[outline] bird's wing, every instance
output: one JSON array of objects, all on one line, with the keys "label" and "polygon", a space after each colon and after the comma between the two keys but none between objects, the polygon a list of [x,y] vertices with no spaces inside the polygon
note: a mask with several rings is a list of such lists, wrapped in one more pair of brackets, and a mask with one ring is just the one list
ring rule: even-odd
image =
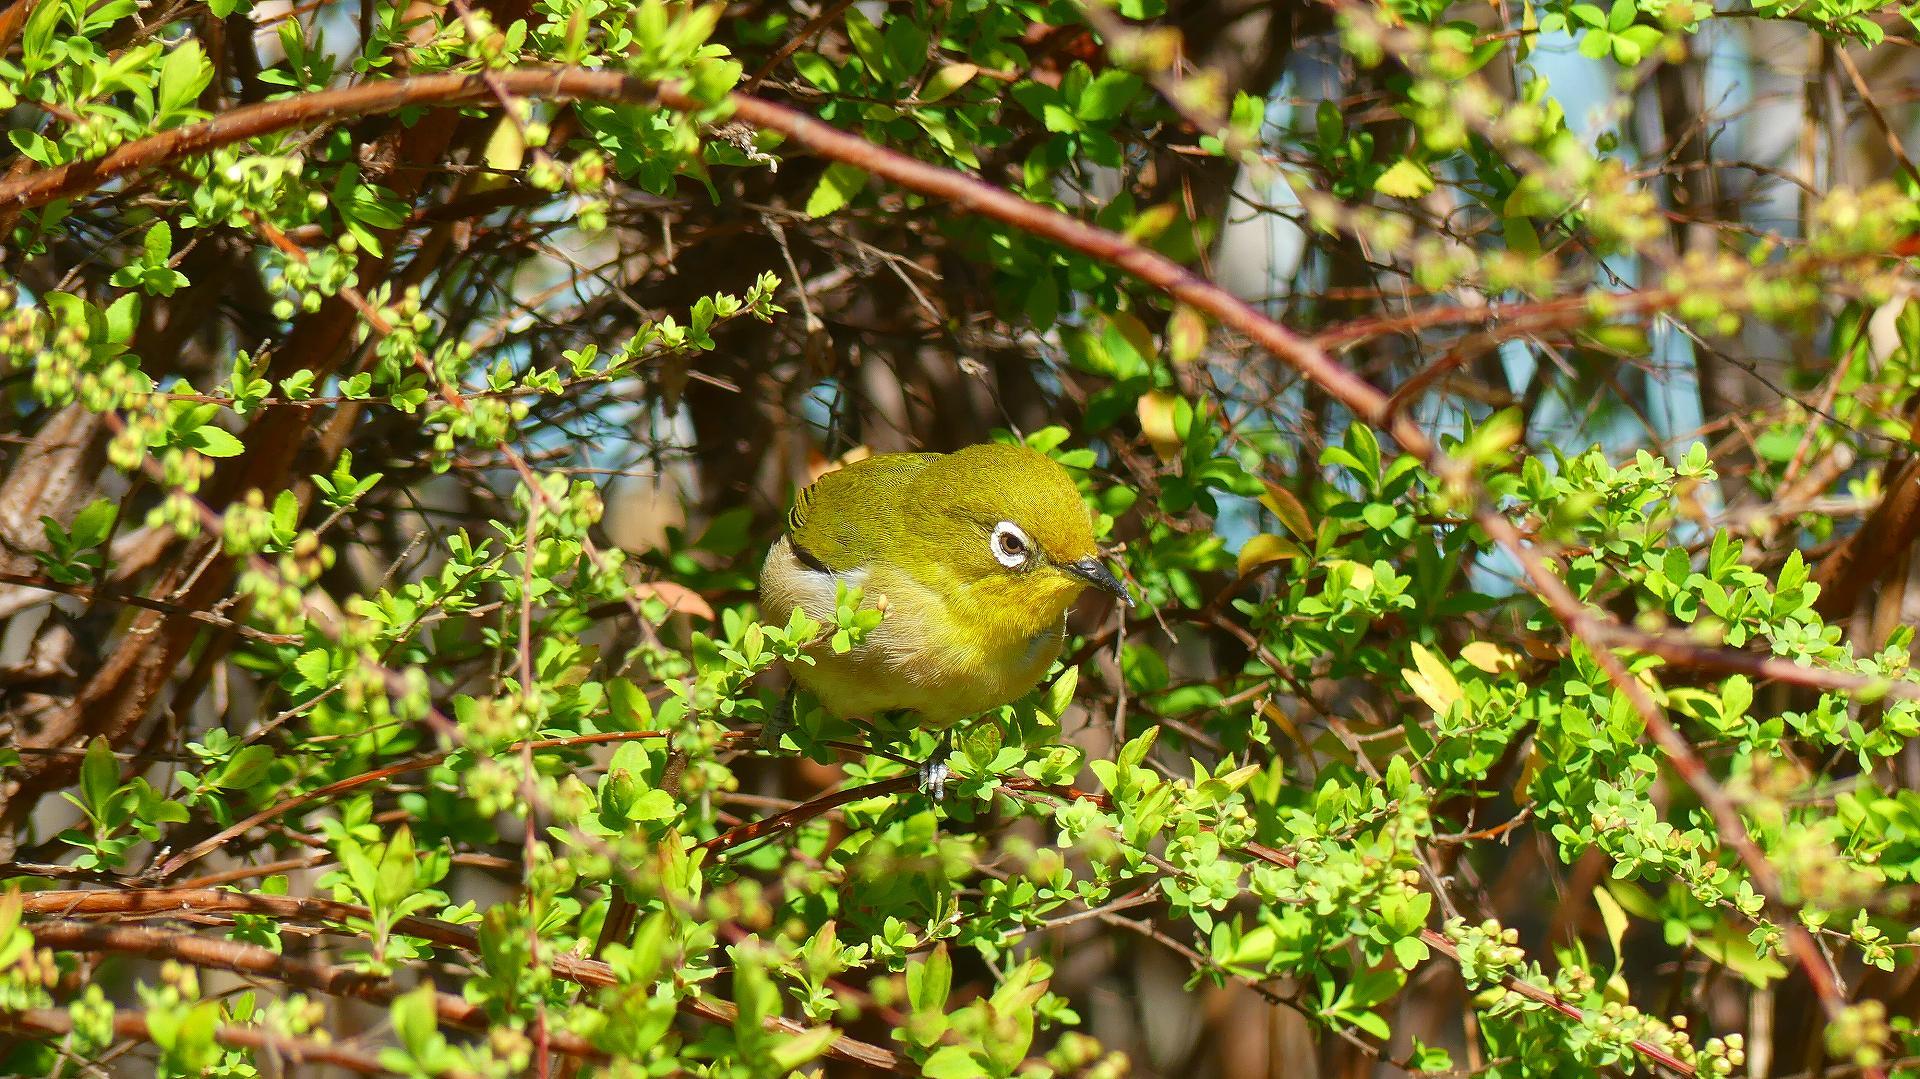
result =
[{"label": "bird's wing", "polygon": [[939,455],[925,452],[877,455],[828,473],[800,491],[788,516],[788,535],[797,557],[832,572],[849,571],[870,563],[882,541],[899,522],[902,489]]}]

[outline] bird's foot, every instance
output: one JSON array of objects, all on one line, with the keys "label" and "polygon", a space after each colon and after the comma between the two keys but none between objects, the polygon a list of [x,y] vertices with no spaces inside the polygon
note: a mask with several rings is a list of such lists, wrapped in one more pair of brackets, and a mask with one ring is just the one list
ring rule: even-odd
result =
[{"label": "bird's foot", "polygon": [[950,774],[948,761],[952,754],[952,731],[948,730],[941,733],[938,748],[920,767],[920,790],[926,793],[936,805],[944,800],[946,782]]},{"label": "bird's foot", "polygon": [[795,713],[797,702],[796,689],[790,686],[781,703],[768,717],[761,727],[759,739],[759,748],[766,753],[777,755],[783,752],[781,744],[783,738],[798,728]]},{"label": "bird's foot", "polygon": [[770,718],[761,725],[758,740],[758,748],[763,752],[774,755],[782,753],[781,739],[796,727],[790,720]]},{"label": "bird's foot", "polygon": [[944,753],[931,758],[922,764],[919,770],[920,790],[928,795],[934,803],[938,803],[944,801],[945,787],[950,771]]}]

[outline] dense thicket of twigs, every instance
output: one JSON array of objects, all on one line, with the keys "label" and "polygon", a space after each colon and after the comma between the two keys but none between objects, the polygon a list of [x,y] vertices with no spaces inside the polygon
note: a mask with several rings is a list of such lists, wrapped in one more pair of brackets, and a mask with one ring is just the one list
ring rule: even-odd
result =
[{"label": "dense thicket of twigs", "polygon": [[[1910,303],[1916,31],[1907,11],[1841,0],[1722,10],[1677,0],[1588,3],[736,3],[18,0],[0,10],[0,292],[0,852],[0,1071],[25,1074],[588,1074],[1273,1075],[1898,1074],[1919,1058],[1920,680],[1909,672],[1911,552],[1920,535],[1920,304]],[[868,625],[755,624],[753,575],[795,489],[841,460],[1022,438],[1072,467],[1143,606],[1082,602],[1065,662],[1033,697],[962,729],[952,794],[938,807],[914,790],[924,731],[885,744],[816,713],[779,755],[758,739],[801,644]]]}]

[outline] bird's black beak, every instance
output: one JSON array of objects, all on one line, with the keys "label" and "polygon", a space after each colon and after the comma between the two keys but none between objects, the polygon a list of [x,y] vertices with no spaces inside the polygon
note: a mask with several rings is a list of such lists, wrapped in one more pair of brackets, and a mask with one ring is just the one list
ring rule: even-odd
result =
[{"label": "bird's black beak", "polygon": [[1136,603],[1123,584],[1104,561],[1096,557],[1092,557],[1061,565],[1062,569],[1096,587],[1115,595],[1128,607],[1133,607]]}]

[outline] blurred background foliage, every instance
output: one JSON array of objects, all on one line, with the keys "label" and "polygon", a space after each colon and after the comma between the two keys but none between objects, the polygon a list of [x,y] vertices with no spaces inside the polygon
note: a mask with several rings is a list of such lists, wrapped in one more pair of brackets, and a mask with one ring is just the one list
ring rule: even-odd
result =
[{"label": "blurred background foliage", "polygon": [[[0,901],[0,1067],[17,1074],[826,1074],[1254,1075],[1916,1074],[1920,755],[1908,588],[1920,526],[1920,307],[1909,301],[1916,207],[1914,10],[1853,0],[1561,2],[819,2],[16,0],[0,11],[0,286],[0,396],[0,845],[21,895]],[[951,448],[1021,438],[1074,470],[1142,607],[1083,601],[1064,664],[1034,696],[965,728],[943,806],[912,791],[925,733],[880,745],[815,713],[784,757],[759,752],[755,729],[784,694],[781,665],[819,632],[855,639],[874,618],[848,608],[833,626],[755,624],[754,574],[796,488],[865,453]],[[727,94],[773,103],[1109,232],[1074,244],[873,175],[877,163],[734,117]],[[1364,381],[1339,385],[1218,321],[1231,295]],[[1148,251],[1189,271],[1177,297],[1126,272]]]}]

